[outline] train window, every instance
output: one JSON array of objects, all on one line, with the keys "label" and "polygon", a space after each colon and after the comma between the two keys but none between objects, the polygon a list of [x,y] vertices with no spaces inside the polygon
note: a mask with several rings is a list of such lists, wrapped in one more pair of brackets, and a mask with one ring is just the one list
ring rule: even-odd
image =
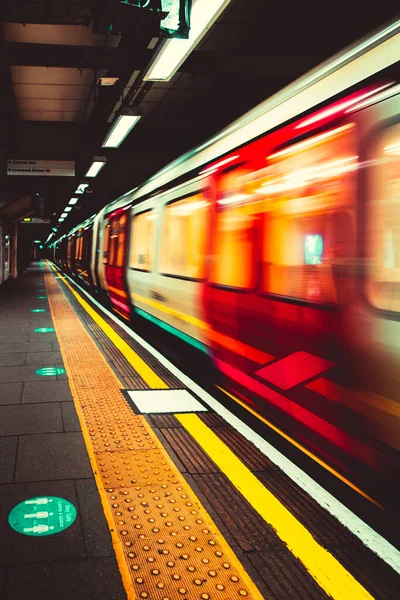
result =
[{"label": "train window", "polygon": [[371,193],[367,219],[366,232],[368,263],[367,294],[372,304],[380,309],[400,312],[400,124],[396,124],[384,130],[375,142],[373,149],[373,156],[377,165],[372,172],[372,179],[370,187]]},{"label": "train window", "polygon": [[155,212],[151,210],[135,215],[133,219],[132,230],[132,240],[130,252],[129,263],[130,268],[145,271],[151,271],[153,259],[154,221],[156,217]]},{"label": "train window", "polygon": [[207,236],[207,229],[209,210],[209,204],[200,193],[173,202],[165,206],[161,245],[159,270],[162,274],[195,279],[203,279],[205,274],[205,256]]},{"label": "train window", "polygon": [[119,234],[118,226],[119,224],[118,219],[113,219],[111,222],[110,248],[109,261],[109,266],[115,266],[116,264],[117,251],[118,241],[118,232]]},{"label": "train window", "polygon": [[247,169],[240,169],[220,177],[218,181],[217,206],[215,225],[215,230],[213,238],[213,260],[210,278],[213,283],[234,288],[248,289],[254,286],[256,273],[256,231],[260,219],[259,214],[260,207],[256,196],[248,192],[248,180],[249,174]]},{"label": "train window", "polygon": [[107,224],[105,229],[104,248],[104,255],[103,262],[104,264],[108,264],[109,260],[110,238],[111,232],[111,228],[110,224]]},{"label": "train window", "polygon": [[347,301],[353,291],[351,273],[356,254],[355,219],[355,190],[358,159],[356,148],[355,128],[351,123],[320,134],[273,154],[267,158],[267,166],[261,178],[257,178],[255,193],[263,197],[263,216],[262,287],[265,292],[317,302],[333,303]]},{"label": "train window", "polygon": [[118,246],[117,250],[116,265],[118,267],[122,267],[124,263],[125,250],[126,240],[126,227],[127,217],[125,213],[119,218],[118,225],[118,235],[117,242]]}]

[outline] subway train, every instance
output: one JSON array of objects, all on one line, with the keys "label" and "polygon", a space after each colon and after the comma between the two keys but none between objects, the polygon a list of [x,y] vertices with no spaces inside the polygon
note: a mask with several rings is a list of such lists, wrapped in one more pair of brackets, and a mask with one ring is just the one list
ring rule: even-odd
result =
[{"label": "subway train", "polygon": [[226,391],[350,480],[379,496],[399,475],[400,438],[400,20],[332,58],[249,112],[207,142],[173,162],[140,186],[118,199],[53,243],[54,262],[83,286],[106,293],[114,310],[126,319],[141,318],[159,325],[210,357]]}]

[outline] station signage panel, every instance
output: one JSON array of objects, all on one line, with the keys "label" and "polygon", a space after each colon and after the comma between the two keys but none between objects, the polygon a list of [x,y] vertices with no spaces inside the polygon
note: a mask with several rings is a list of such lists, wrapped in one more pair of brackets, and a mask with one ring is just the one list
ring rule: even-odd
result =
[{"label": "station signage panel", "polygon": [[64,176],[75,177],[75,161],[36,160],[30,159],[9,159],[7,162],[7,175],[22,176]]},{"label": "station signage panel", "polygon": [[26,218],[21,221],[22,223],[35,224],[48,224],[52,221],[51,220],[50,218]]}]

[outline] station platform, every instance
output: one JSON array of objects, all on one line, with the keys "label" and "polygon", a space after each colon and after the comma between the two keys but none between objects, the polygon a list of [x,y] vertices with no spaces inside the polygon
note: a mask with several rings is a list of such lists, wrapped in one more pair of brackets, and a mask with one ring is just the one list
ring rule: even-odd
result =
[{"label": "station platform", "polygon": [[159,600],[312,599],[368,599],[397,600],[400,588],[400,553],[394,542],[375,530],[294,465],[208,393],[182,373],[126,325],[93,300],[48,261],[33,264],[25,274],[0,288],[0,597],[6,600],[137,599]]}]

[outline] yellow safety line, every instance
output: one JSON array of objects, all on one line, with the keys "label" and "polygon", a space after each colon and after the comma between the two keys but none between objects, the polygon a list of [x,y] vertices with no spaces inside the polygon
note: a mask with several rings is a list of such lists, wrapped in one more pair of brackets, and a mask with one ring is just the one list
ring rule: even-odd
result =
[{"label": "yellow safety line", "polygon": [[286,543],[289,549],[302,563],[326,593],[336,600],[369,600],[373,598],[365,588],[325,549],[317,543],[310,533],[248,469],[213,431],[195,414],[175,414],[175,416],[232,483],[267,523],[272,526],[282,541]]},{"label": "yellow safety line", "polygon": [[[93,444],[87,428],[86,419],[79,400],[79,395],[74,382],[73,374],[69,366],[68,351],[64,346],[63,340],[59,333],[58,317],[54,314],[50,286],[46,280],[51,275],[46,275],[45,279],[51,314],[58,339],[69,382],[87,450],[104,511],[109,527],[113,545],[125,590],[127,594],[128,600],[137,600],[138,596],[135,593],[132,583],[132,574],[128,568],[120,538],[116,529],[115,519],[110,507],[101,474],[98,467],[98,463],[93,448]],[[219,545],[223,550],[227,558],[231,560],[235,570],[250,593],[242,589],[240,595],[246,596],[251,600],[263,600],[262,596],[254,583],[242,565],[202,504],[189,486],[190,492],[206,521],[211,524]],[[96,346],[89,334],[84,330],[91,343],[97,351],[98,360],[103,363],[102,368],[107,370],[108,375],[114,378],[117,388],[121,385],[118,379],[106,362],[103,356]],[[163,458],[179,476],[179,472],[164,448],[160,446],[163,452]],[[86,310],[91,307],[82,299],[81,304]],[[73,292],[75,297],[78,296],[68,283],[64,281],[68,288]],[[73,313],[71,308],[72,315],[79,321],[78,317]],[[155,491],[150,488],[150,493]],[[210,597],[204,593],[204,597]],[[103,324],[107,325],[102,319]]]},{"label": "yellow safety line", "polygon": [[383,506],[341,474],[320,458],[280,429],[245,403],[235,396],[220,386],[215,386],[220,390],[253,415],[297,448],[302,452],[352,489],[369,501],[381,509],[383,509]]},{"label": "yellow safety line", "polygon": [[123,355],[126,359],[142,378],[151,388],[158,389],[165,389],[169,387],[147,364],[113,329],[73,288],[65,279],[63,282],[69,289],[76,299],[96,323],[104,332]]}]

